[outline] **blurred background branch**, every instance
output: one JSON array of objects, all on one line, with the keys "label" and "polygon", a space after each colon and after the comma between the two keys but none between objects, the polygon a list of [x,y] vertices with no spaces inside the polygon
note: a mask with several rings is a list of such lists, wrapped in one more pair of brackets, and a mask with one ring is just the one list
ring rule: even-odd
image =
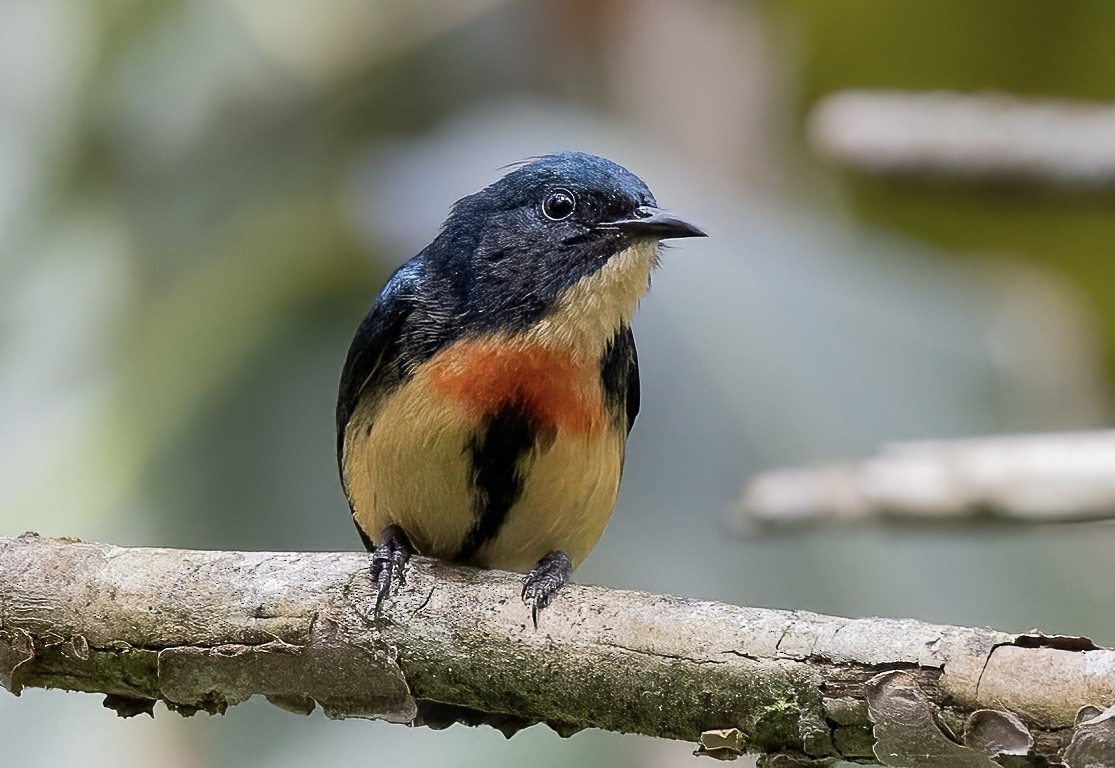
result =
[{"label": "blurred background branch", "polygon": [[1094,742],[1113,736],[1100,705],[1115,699],[1115,651],[1098,648],[1085,638],[1020,635],[891,619],[843,619],[800,612],[772,611],[595,587],[567,586],[534,630],[517,595],[519,576],[414,559],[407,582],[376,621],[365,614],[374,600],[365,555],[350,553],[245,553],[116,547],[26,536],[0,540],[0,683],[17,695],[27,686],[107,693],[105,705],[125,717],[152,711],[157,700],[184,714],[220,713],[258,693],[285,709],[307,715],[319,704],[330,718],[362,717],[443,727],[455,721],[492,725],[509,735],[541,720],[565,735],[590,727],[689,741],[722,758],[758,751],[765,766],[826,766],[841,758],[928,767],[926,755],[947,756],[952,766],[992,766],[991,758],[1009,755],[1017,766],[1044,765],[1063,756],[1067,768],[1095,765]]},{"label": "blurred background branch", "polygon": [[808,118],[807,129],[811,142],[821,154],[862,171],[879,174],[907,174],[972,182],[1028,182],[1070,187],[1106,188],[1115,185],[1115,105],[1026,98],[1004,93],[974,94],[942,92],[845,91],[828,95],[817,103]]},{"label": "blurred background branch", "polygon": [[744,530],[753,530],[753,524],[800,524],[834,519],[844,521],[875,517],[929,520],[952,520],[990,517],[1027,522],[1058,522],[1115,518],[1115,431],[1061,433],[891,444],[862,462],[769,471],[751,478],[741,500],[737,522]]}]

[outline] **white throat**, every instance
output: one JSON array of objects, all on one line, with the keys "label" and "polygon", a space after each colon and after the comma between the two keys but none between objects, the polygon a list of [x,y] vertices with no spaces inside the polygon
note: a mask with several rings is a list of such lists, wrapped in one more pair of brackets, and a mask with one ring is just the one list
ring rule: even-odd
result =
[{"label": "white throat", "polygon": [[525,342],[565,347],[594,358],[598,357],[619,328],[630,321],[639,301],[649,288],[651,271],[658,263],[659,243],[653,239],[636,243],[611,257],[600,270],[579,280],[559,295],[552,310],[534,327],[522,337]]}]

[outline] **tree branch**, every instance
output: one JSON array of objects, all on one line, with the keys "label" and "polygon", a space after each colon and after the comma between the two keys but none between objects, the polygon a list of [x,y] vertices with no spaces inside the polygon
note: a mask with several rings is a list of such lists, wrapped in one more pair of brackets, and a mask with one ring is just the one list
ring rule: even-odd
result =
[{"label": "tree branch", "polygon": [[759,474],[748,482],[734,520],[741,530],[750,530],[754,524],[799,524],[830,519],[846,520],[879,517],[952,520],[988,516],[1030,522],[1064,522],[1115,518],[1115,429],[895,443],[885,445],[879,452],[863,461],[776,470]]},{"label": "tree branch", "polygon": [[1115,104],[1031,99],[1000,93],[967,94],[947,92],[916,92],[851,90],[828,95],[815,106],[808,120],[808,135],[817,151],[844,164],[868,173],[976,181],[1034,182],[1063,187],[1103,188],[1115,185]]},{"label": "tree branch", "polygon": [[408,582],[376,621],[366,615],[373,600],[366,554],[219,552],[119,547],[29,536],[0,539],[0,682],[14,693],[31,686],[106,693],[106,705],[125,715],[150,710],[157,699],[179,712],[220,712],[256,693],[292,711],[308,713],[319,703],[329,717],[366,717],[439,726],[455,721],[492,724],[508,732],[541,721],[566,734],[588,726],[693,741],[727,754],[751,750],[778,757],[779,765],[824,765],[843,757],[879,759],[890,765],[995,766],[993,754],[1028,755],[1033,762],[1059,755],[1072,767],[1082,750],[1112,744],[1109,706],[1115,699],[1115,654],[1081,638],[1020,635],[891,619],[844,619],[804,613],[738,607],[689,599],[570,585],[543,615],[537,632],[518,597],[519,577],[416,558],[408,570]]}]

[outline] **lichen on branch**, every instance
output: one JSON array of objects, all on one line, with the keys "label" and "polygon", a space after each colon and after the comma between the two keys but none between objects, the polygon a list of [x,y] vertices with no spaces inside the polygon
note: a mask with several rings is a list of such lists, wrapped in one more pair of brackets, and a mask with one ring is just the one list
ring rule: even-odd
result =
[{"label": "lichen on branch", "polygon": [[565,734],[589,727],[687,740],[720,757],[755,751],[784,765],[825,765],[846,758],[896,765],[992,765],[1005,754],[1018,766],[1058,757],[1071,767],[1113,743],[1108,708],[1115,700],[1115,653],[1082,639],[933,625],[902,619],[847,619],[800,612],[748,608],[670,596],[570,585],[542,616],[537,631],[518,596],[519,576],[414,558],[405,585],[374,618],[366,554],[227,552],[122,547],[27,536],[0,539],[0,684],[14,694],[29,686],[103,693],[109,706],[124,716],[152,712],[157,700],[180,713],[221,712],[257,693],[291,712],[307,714],[319,705],[329,717],[366,717],[413,724],[486,723],[509,733],[540,721]]}]

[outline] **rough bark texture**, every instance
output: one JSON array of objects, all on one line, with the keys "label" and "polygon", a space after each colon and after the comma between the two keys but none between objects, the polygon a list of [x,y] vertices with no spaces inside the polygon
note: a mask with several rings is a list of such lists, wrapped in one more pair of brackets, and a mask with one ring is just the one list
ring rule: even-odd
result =
[{"label": "rough bark texture", "polygon": [[1062,759],[1070,766],[1115,764],[1110,706],[1115,700],[1115,651],[1097,648],[1084,638],[1020,635],[891,619],[845,619],[805,613],[756,609],[643,593],[570,585],[542,616],[537,632],[520,600],[518,576],[414,559],[405,586],[376,620],[366,615],[372,599],[366,554],[217,552],[110,546],[29,536],[0,540],[0,683],[14,693],[31,686],[105,693],[106,705],[125,715],[151,711],[157,699],[179,712],[220,712],[256,693],[291,711],[307,713],[320,704],[329,717],[366,717],[439,726],[456,721],[493,724],[506,732],[541,721],[564,733],[590,727],[692,741],[721,756],[760,751],[770,765],[825,765],[841,757],[901,766],[1045,765],[1043,759]]}]

